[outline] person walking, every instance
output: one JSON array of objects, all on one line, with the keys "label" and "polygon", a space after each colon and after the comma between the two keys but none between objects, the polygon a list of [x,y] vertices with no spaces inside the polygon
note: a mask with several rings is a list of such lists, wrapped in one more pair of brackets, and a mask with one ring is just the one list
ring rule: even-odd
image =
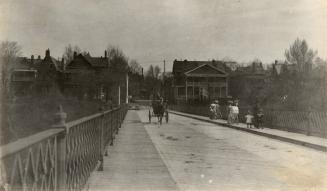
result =
[{"label": "person walking", "polygon": [[247,128],[253,128],[251,127],[252,125],[254,116],[253,116],[250,111],[249,109],[247,115],[245,115],[246,122]]},{"label": "person walking", "polygon": [[233,110],[232,101],[228,101],[227,114],[227,124],[232,124],[233,118]]},{"label": "person walking", "polygon": [[239,113],[238,100],[236,100],[234,101],[233,112],[233,122],[237,124],[239,123]]},{"label": "person walking", "polygon": [[210,118],[211,119],[215,119],[216,117],[216,106],[215,102],[212,102],[210,105],[209,109],[210,113],[209,119]]},{"label": "person walking", "polygon": [[220,109],[219,101],[217,100],[215,100],[216,110],[215,108],[216,112],[215,110],[216,118],[217,119],[221,119],[222,117],[222,115]]}]

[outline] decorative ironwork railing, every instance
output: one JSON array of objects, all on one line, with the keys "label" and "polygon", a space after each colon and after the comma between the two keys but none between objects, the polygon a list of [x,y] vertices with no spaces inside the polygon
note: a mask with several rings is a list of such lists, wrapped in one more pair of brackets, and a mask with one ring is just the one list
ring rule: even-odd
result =
[{"label": "decorative ironwork railing", "polygon": [[106,148],[109,144],[113,144],[114,137],[121,125],[127,111],[127,106],[123,106],[109,111],[105,111],[67,123],[65,122],[66,116],[61,107],[56,115],[56,124],[50,129],[19,140],[0,147],[0,190],[83,190],[91,173],[94,169],[103,170],[103,156],[106,155]]},{"label": "decorative ironwork railing", "polygon": [[[304,133],[310,135],[314,135],[322,137],[327,137],[327,112],[303,111],[286,111],[278,110],[264,109],[264,125],[267,127],[295,132]],[[183,112],[199,115],[205,116],[209,116],[209,106],[205,106],[201,105],[197,106],[193,105],[187,105],[183,104],[181,105],[171,105],[170,109]],[[248,110],[252,111],[252,108],[242,108],[243,107],[239,108],[239,117],[240,121],[245,121],[244,117]],[[220,107],[223,119],[227,119],[227,108],[224,106]]]}]

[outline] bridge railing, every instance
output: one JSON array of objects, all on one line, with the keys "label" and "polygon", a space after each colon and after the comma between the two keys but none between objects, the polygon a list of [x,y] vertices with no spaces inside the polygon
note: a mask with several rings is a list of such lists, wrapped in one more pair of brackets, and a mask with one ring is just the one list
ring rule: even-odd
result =
[{"label": "bridge railing", "polygon": [[103,111],[99,113],[73,121],[65,123],[66,116],[61,107],[56,115],[56,123],[50,129],[19,140],[0,147],[0,190],[82,190],[85,186],[91,173],[95,169],[102,170],[103,166],[103,156],[106,155],[106,146],[113,143],[114,138],[119,129],[127,111],[127,106],[123,106],[109,111]]},{"label": "bridge railing", "polygon": [[[327,112],[307,111],[292,111],[278,110],[274,110],[267,108],[263,108],[264,116],[264,126],[271,128],[279,129],[288,131],[295,132],[322,137],[327,137]],[[168,107],[172,110],[193,114],[205,116],[209,116],[209,106],[197,105],[186,105],[171,105]],[[244,116],[246,115],[248,110],[252,111],[252,108],[246,107],[239,107],[239,118],[241,122],[244,122],[245,120]],[[223,119],[227,119],[227,108],[223,106],[220,107]]]}]

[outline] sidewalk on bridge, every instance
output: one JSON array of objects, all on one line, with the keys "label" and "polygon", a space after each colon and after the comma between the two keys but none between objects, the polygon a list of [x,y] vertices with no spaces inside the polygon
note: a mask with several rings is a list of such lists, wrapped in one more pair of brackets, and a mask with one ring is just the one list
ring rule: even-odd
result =
[{"label": "sidewalk on bridge", "polygon": [[207,117],[191,114],[169,110],[169,112],[178,115],[195,119],[211,123],[214,123],[223,126],[251,133],[279,140],[307,147],[325,152],[327,152],[327,139],[322,138],[313,136],[308,136],[303,134],[284,131],[276,129],[267,128],[261,129],[256,129],[252,128],[250,129],[245,126],[247,125],[243,123],[233,124],[231,125],[227,124],[226,120],[216,119],[218,120],[212,120]]},{"label": "sidewalk on bridge", "polygon": [[108,150],[108,156],[104,158],[104,170],[93,172],[89,181],[89,190],[178,190],[177,186],[170,174],[167,167],[163,161],[146,131],[136,111],[129,110],[125,118],[124,122],[117,135],[113,146],[110,146]]}]

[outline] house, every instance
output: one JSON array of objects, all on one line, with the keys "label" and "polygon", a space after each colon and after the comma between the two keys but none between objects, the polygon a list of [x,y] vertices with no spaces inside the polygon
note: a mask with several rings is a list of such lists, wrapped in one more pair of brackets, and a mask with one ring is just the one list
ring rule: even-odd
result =
[{"label": "house", "polygon": [[276,59],[274,64],[272,64],[272,75],[278,76],[279,75],[284,74],[291,75],[295,75],[298,71],[298,67],[294,64],[289,63],[286,61],[282,62],[284,61],[278,61]]},{"label": "house", "polygon": [[50,52],[50,48],[45,51],[45,55],[44,59],[39,62],[35,63],[35,67],[38,73],[36,81],[37,91],[40,93],[47,93],[49,92],[51,88],[56,88],[57,84],[58,85],[61,78],[61,73],[63,72],[64,60],[64,58],[60,61],[51,56]]},{"label": "house", "polygon": [[17,58],[15,64],[14,62],[13,69],[11,75],[11,89],[14,95],[24,95],[30,91],[33,87],[37,77],[37,71],[35,67],[41,60],[40,56],[39,55],[38,59],[34,59],[34,55],[32,55],[31,58],[23,57],[19,57]]},{"label": "house", "polygon": [[181,61],[175,60],[173,64],[173,82],[174,96],[175,100],[179,101],[183,101],[196,100],[203,101],[215,99],[228,97],[228,79],[230,70],[224,62],[212,60],[213,61],[186,61],[188,60]]},{"label": "house", "polygon": [[[64,70],[64,77],[65,75],[64,85],[65,89],[69,89],[73,94],[85,97],[90,96],[94,96],[97,98],[101,98],[105,95],[104,91],[107,91],[103,86],[104,81],[101,77],[103,76],[103,72],[109,68],[109,61],[107,51],[105,51],[104,56],[96,57],[92,57],[89,53],[85,54],[77,54],[75,51],[73,59],[70,63],[68,63]],[[90,95],[94,93],[96,95]]]},{"label": "house", "polygon": [[256,61],[251,64],[247,66],[239,67],[236,70],[231,73],[230,78],[230,95],[234,98],[240,99],[242,103],[242,101],[248,102],[249,97],[254,100],[257,93],[260,89],[264,88],[266,80],[269,74],[267,72],[264,68],[262,62]]}]

